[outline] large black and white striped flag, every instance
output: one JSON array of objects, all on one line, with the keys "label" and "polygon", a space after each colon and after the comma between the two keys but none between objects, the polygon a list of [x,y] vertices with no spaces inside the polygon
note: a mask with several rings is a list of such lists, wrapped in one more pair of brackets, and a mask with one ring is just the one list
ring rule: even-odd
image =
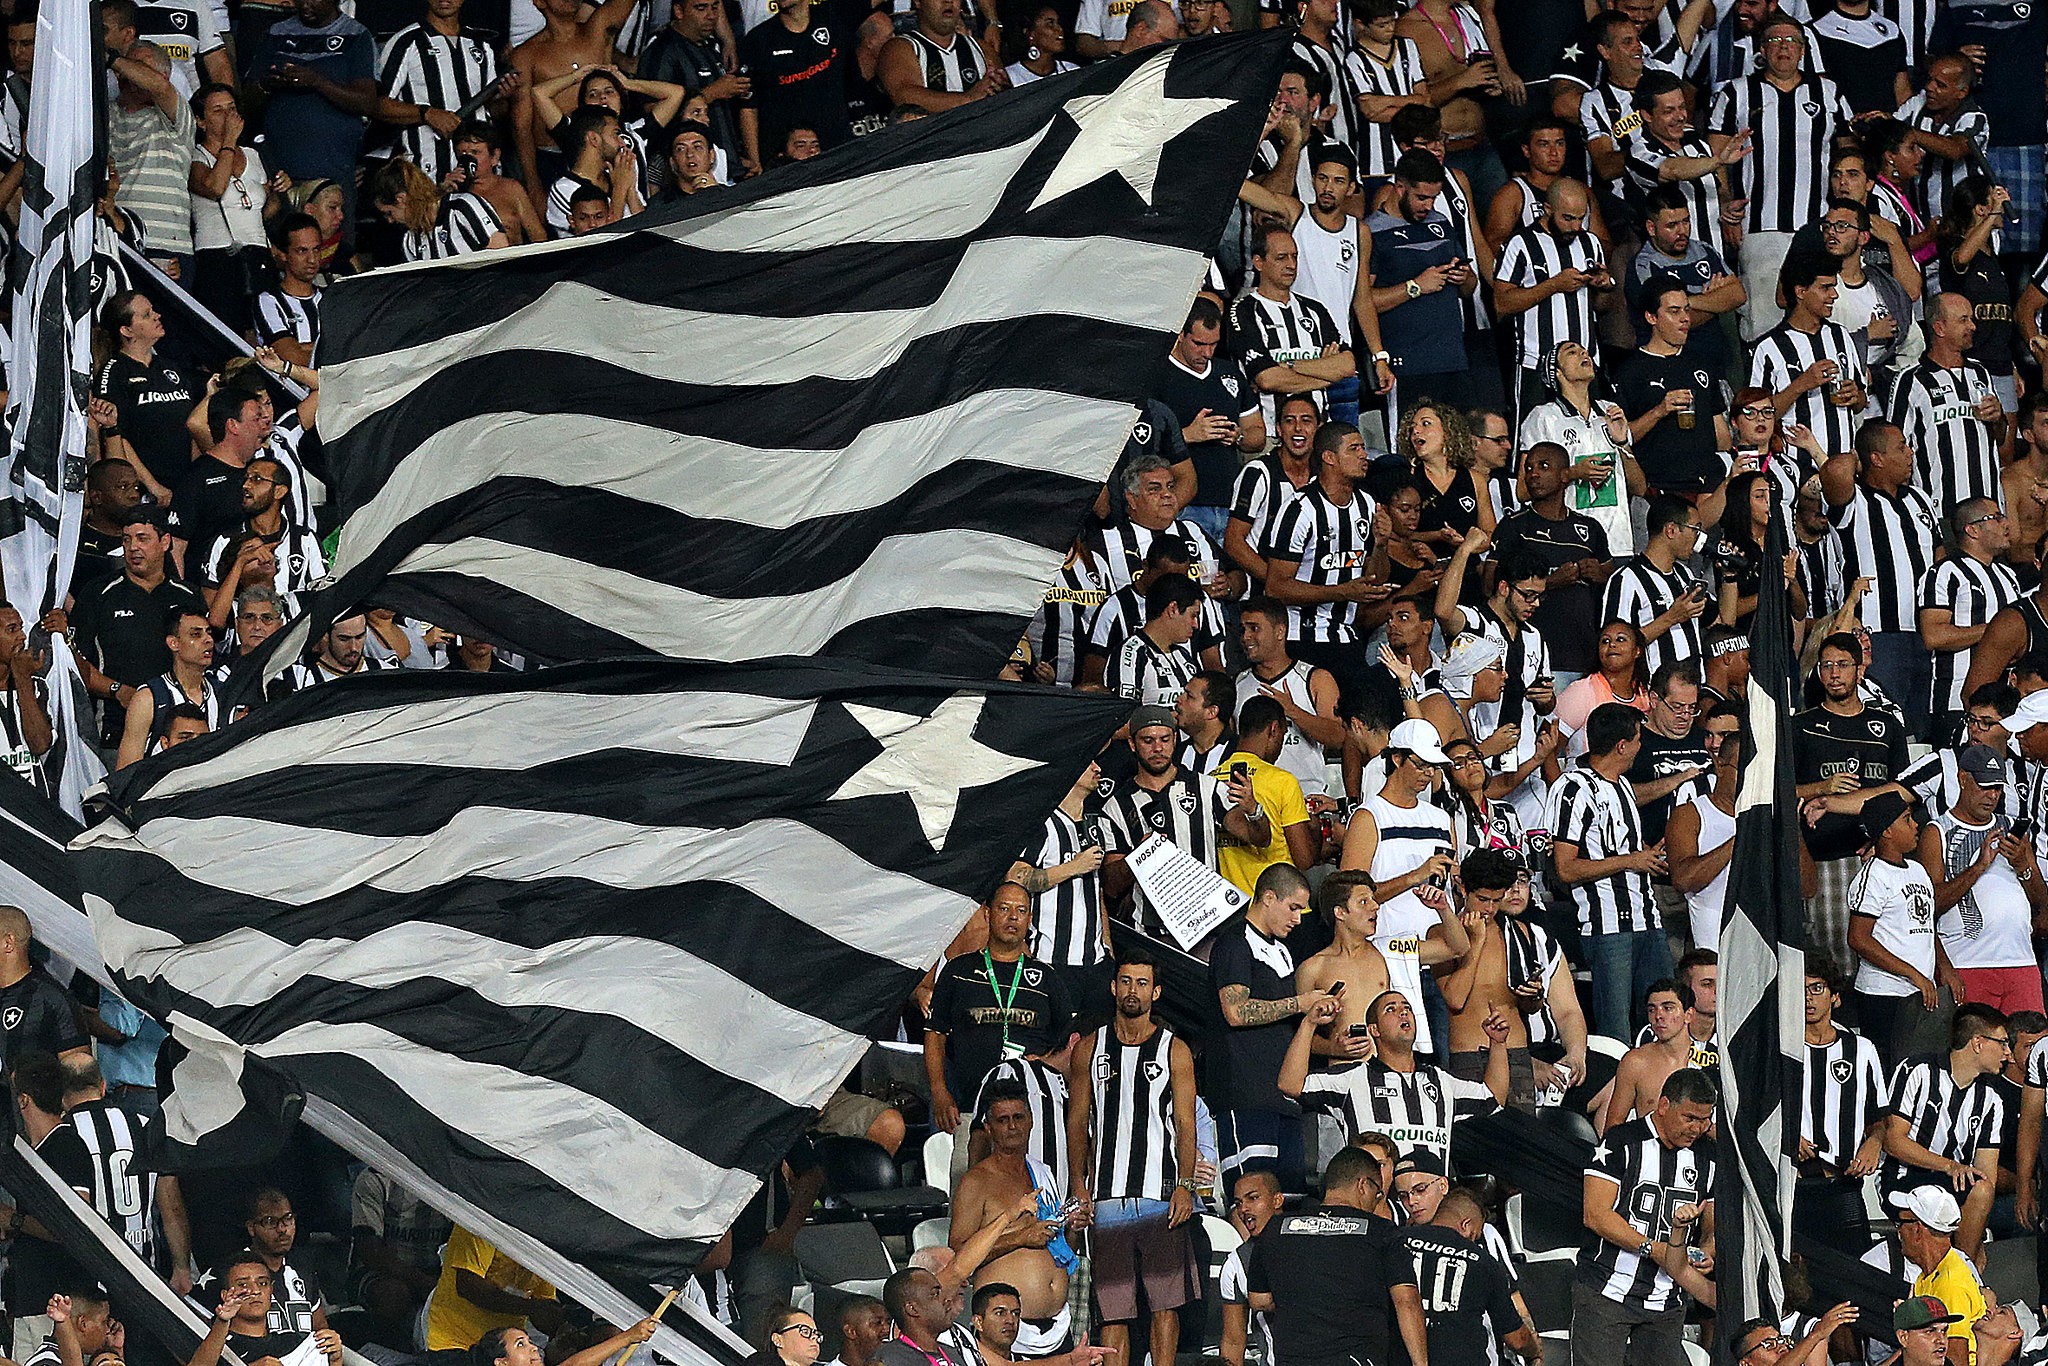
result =
[{"label": "large black and white striped flag", "polygon": [[[1758,1316],[1775,1322],[1784,1303],[1781,1257],[1790,1246],[1794,1167],[1802,1115],[1804,950],[1805,942],[1792,745],[1795,657],[1792,650],[1789,597],[1781,573],[1765,572],[1751,632],[1751,674],[1747,696],[1750,750],[1745,759],[1737,803],[1735,843],[1719,950],[1720,1132],[1725,1146],[1716,1195],[1718,1317],[1726,1353],[1741,1324]],[[1780,564],[1787,549],[1783,510],[1774,504],[1763,563]]]},{"label": "large black and white striped flag", "polygon": [[1202,40],[1128,57],[878,135],[750,183],[637,216],[620,232],[369,274],[338,282],[323,301],[321,430],[342,525],[332,588],[309,601],[306,621],[279,634],[271,670],[291,661],[333,613],[370,600],[553,661],[649,654],[730,661],[786,655],[855,657],[983,678],[1011,650],[1067,550],[1185,316],[1260,134],[1287,44],[1272,34]]},{"label": "large black and white striped flag", "polygon": [[[0,489],[0,572],[4,572],[6,595],[30,627],[66,598],[80,535],[87,431],[85,411],[91,376],[91,266],[94,248],[94,212],[103,172],[95,141],[103,70],[97,12],[88,0],[47,0],[37,10],[34,70],[26,135],[20,219],[10,276],[17,282],[7,376],[11,431]],[[49,787],[72,816],[81,814],[83,794],[104,773],[101,763],[79,736],[86,700],[77,662],[60,634],[49,640],[48,708],[56,739],[43,764]]]},{"label": "large black and white striped flag", "polygon": [[[654,660],[499,676],[389,672],[315,688],[260,708],[242,723],[115,774],[109,785],[120,815],[85,832],[73,848],[99,945],[119,988],[190,1041],[215,1040],[250,1067],[284,1073],[316,1104],[341,1112],[453,1195],[464,1223],[471,1207],[565,1258],[639,1285],[675,1276],[718,1236],[1018,851],[1129,709],[1119,698],[999,685],[952,684],[855,663],[713,666]],[[212,1102],[223,1120],[237,1109],[230,1068]],[[205,1114],[207,1098],[186,1094],[186,1114]]]}]

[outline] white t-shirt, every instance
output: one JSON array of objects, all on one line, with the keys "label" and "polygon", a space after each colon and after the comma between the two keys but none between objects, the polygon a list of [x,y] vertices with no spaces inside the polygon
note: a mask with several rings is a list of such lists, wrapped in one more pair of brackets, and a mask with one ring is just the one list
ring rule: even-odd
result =
[{"label": "white t-shirt", "polygon": [[[2032,911],[2024,888],[2005,859],[1997,856],[1958,903],[1939,915],[1936,927],[1943,950],[1956,968],[2017,968],[2035,966],[2031,940]],[[1942,842],[1944,865],[1952,877],[1974,863],[1986,839],[1996,839],[2009,825],[2001,815],[1985,826],[1966,825],[1950,811],[1936,818],[1933,826]]]},{"label": "white t-shirt", "polygon": [[1604,483],[1573,482],[1567,485],[1565,496],[1568,509],[1589,516],[1605,530],[1611,554],[1618,560],[1637,553],[1622,460],[1602,415],[1603,401],[1594,400],[1592,418],[1581,417],[1560,399],[1540,404],[1524,419],[1517,444],[1525,452],[1538,442],[1553,442],[1564,448],[1571,463],[1601,454],[1612,456],[1612,471]]},{"label": "white t-shirt", "polygon": [[[1933,887],[1925,868],[1913,858],[1898,866],[1874,857],[1863,863],[1852,882],[1849,897],[1850,915],[1875,918],[1873,933],[1878,944],[1931,980],[1935,974],[1936,942]],[[1898,997],[1915,995],[1918,989],[1907,979],[1860,961],[1853,986],[1859,991],[1876,995]]]},{"label": "white t-shirt", "polygon": [[[229,179],[219,200],[209,200],[195,192],[191,197],[195,252],[242,246],[265,247],[268,242],[262,214],[268,173],[256,148],[243,147],[245,163],[241,173]],[[194,163],[212,169],[217,159],[202,146],[194,149]]]}]

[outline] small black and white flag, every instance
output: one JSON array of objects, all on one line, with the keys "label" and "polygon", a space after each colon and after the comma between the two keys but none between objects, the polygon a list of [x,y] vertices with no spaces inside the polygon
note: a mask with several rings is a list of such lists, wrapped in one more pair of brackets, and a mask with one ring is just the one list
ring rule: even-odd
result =
[{"label": "small black and white flag", "polygon": [[[1749,741],[1737,800],[1733,858],[1719,949],[1720,1133],[1727,1147],[1718,1166],[1716,1201],[1717,1271],[1724,1345],[1753,1317],[1776,1322],[1785,1302],[1779,1250],[1790,1248],[1794,1170],[1802,1113],[1804,1055],[1803,1012],[1805,930],[1800,885],[1799,817],[1791,743],[1795,670],[1788,593],[1781,574],[1765,573],[1751,630],[1751,674],[1747,693]],[[1763,563],[1782,562],[1787,547],[1783,510],[1774,502]]]},{"label": "small black and white flag", "polygon": [[[383,672],[296,693],[237,724],[115,774],[109,785],[118,813],[74,843],[86,905],[115,984],[192,1046],[211,1039],[250,1068],[284,1073],[316,1105],[341,1111],[461,1200],[569,1259],[640,1286],[676,1276],[715,1241],[981,899],[1129,709],[1120,698],[1001,685],[958,685],[852,663],[716,666],[653,661],[577,666],[520,676]],[[201,1143],[190,1116],[238,1114],[237,1064],[179,1076],[174,1140]],[[218,1095],[182,1094],[190,1078],[209,1076]]]},{"label": "small black and white flag", "polygon": [[[0,565],[8,598],[32,629],[50,608],[64,605],[80,538],[87,439],[86,409],[90,386],[95,208],[103,173],[95,139],[104,69],[97,11],[87,0],[51,0],[37,8],[34,71],[24,153],[20,222],[9,276],[16,282],[5,383],[11,427],[0,489]],[[71,816],[81,815],[83,795],[105,772],[79,732],[87,701],[75,658],[61,634],[49,638],[47,709],[56,739],[37,767],[38,787],[53,794]]]},{"label": "small black and white flag", "polygon": [[279,634],[268,672],[290,663],[335,613],[370,600],[547,661],[650,655],[732,661],[794,655],[856,658],[983,678],[1010,652],[1062,561],[1185,317],[1261,132],[1287,44],[1267,34],[1202,40],[1123,58],[864,140],[749,183],[635,216],[622,231],[363,275],[336,283],[322,305],[320,426],[341,528],[331,588],[310,598],[304,620]]}]

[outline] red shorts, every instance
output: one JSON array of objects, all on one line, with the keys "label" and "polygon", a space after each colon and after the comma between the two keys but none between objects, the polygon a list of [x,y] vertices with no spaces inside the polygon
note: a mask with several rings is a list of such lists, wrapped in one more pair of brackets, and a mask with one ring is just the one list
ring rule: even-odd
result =
[{"label": "red shorts", "polygon": [[1964,981],[1969,1002],[1989,1005],[2007,1014],[2021,1010],[2044,1011],[2043,977],[2039,966],[1995,968],[1961,968],[1957,970]]}]

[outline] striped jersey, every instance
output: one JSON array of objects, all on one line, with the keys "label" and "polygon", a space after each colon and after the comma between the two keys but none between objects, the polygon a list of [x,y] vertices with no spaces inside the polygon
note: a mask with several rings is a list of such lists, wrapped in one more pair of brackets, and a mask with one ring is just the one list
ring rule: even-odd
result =
[{"label": "striped jersey", "polygon": [[1076,685],[1079,658],[1087,638],[1087,622],[1109,597],[1107,574],[1099,562],[1084,552],[1072,556],[1062,568],[1045,594],[1026,633],[1036,660],[1052,665],[1055,685],[1068,687]]},{"label": "striped jersey", "polygon": [[[1960,161],[1951,161],[1929,149],[1925,151],[1920,184],[1921,195],[1931,219],[1941,218],[1949,195],[1969,174],[1980,173],[1986,164],[1990,126],[1987,115],[1969,100],[1945,116],[1927,112],[1924,93],[1916,93],[1897,109],[1897,118],[1911,127],[1941,136],[1966,139],[1972,154]],[[1907,30],[1909,46],[1915,36]],[[1927,7],[1931,19],[1932,4]]]},{"label": "striped jersey", "polygon": [[[1100,870],[1061,881],[1034,899],[1030,955],[1058,967],[1090,967],[1104,956]],[[1072,860],[1083,848],[1100,842],[1092,826],[1085,829],[1063,811],[1056,809],[1047,817],[1039,849],[1026,859],[1042,869]]]},{"label": "striped jersey", "polygon": [[[1940,561],[1922,580],[1917,601],[1920,609],[1947,609],[1951,614],[1951,624],[1961,629],[1985,626],[2001,610],[2019,600],[2022,590],[2013,570],[2001,561],[1982,562],[1961,553]],[[1932,650],[1933,667],[1930,705],[1935,712],[1963,710],[1962,688],[1969,666],[1970,648]]]},{"label": "striped jersey", "polygon": [[[1676,147],[1668,147],[1656,139],[1646,125],[1621,143],[1626,156],[1626,176],[1639,193],[1646,194],[1660,186],[1660,168],[1671,158],[1711,157],[1712,149],[1703,137],[1693,131],[1683,135]],[[1686,201],[1691,225],[1691,239],[1719,252],[1722,241],[1720,180],[1717,173],[1712,172],[1676,182]]]},{"label": "striped jersey", "polygon": [[76,1104],[65,1114],[65,1121],[76,1131],[92,1160],[92,1206],[138,1255],[146,1260],[152,1257],[151,1211],[154,1203],[155,1175],[146,1166],[143,1154],[147,1152],[149,1119],[132,1115],[104,1099]]},{"label": "striped jersey", "polygon": [[1064,1203],[1069,1175],[1067,1117],[1069,1094],[1065,1073],[1036,1057],[1014,1057],[1001,1060],[985,1075],[975,1098],[974,1113],[986,1114],[985,1095],[997,1082],[1015,1082],[1023,1087],[1033,1122],[1025,1156],[1044,1165],[1053,1174],[1055,1196]]},{"label": "striped jersey", "polygon": [[[1635,853],[1644,848],[1640,808],[1628,779],[1610,780],[1587,765],[1565,772],[1551,791],[1546,812],[1554,842],[1573,842],[1583,859],[1600,860]],[[1582,935],[1623,933],[1662,927],[1647,872],[1624,870],[1569,886]]]},{"label": "striped jersey", "polygon": [[1208,536],[1186,519],[1178,519],[1157,531],[1132,522],[1120,521],[1083,534],[1083,551],[1097,561],[1106,580],[1106,587],[1112,592],[1130,585],[1143,570],[1146,556],[1155,538],[1164,535],[1174,536],[1186,543],[1191,558],[1200,578],[1206,581],[1220,572],[1217,553]]},{"label": "striped jersey", "polygon": [[1836,1024],[1834,1040],[1824,1045],[1806,1044],[1804,1051],[1804,1086],[1800,1136],[1810,1142],[1820,1160],[1834,1169],[1845,1167],[1853,1158],[1870,1127],[1884,1114],[1889,1096],[1876,1046],[1863,1036]]},{"label": "striped jersey", "polygon": [[480,196],[465,192],[443,195],[437,210],[435,223],[429,231],[408,231],[402,237],[402,252],[406,261],[440,260],[478,252],[486,248],[491,237],[503,231],[502,223],[489,203]]},{"label": "striped jersey", "polygon": [[[423,24],[414,24],[395,33],[384,47],[379,85],[385,98],[456,113],[494,84],[498,77],[495,53],[491,40],[465,27],[453,36],[444,35]],[[441,135],[428,123],[398,129],[397,140],[401,155],[414,162],[437,185],[455,168],[453,137]]]},{"label": "striped jersey", "polygon": [[319,307],[324,290],[316,286],[310,296],[303,298],[286,293],[281,287],[262,291],[254,299],[255,331],[260,344],[270,345],[281,339],[290,339],[311,348],[316,346],[319,338]]},{"label": "striped jersey", "polygon": [[[1107,594],[1086,622],[1082,654],[1101,656],[1106,660],[1117,653],[1128,638],[1138,632],[1145,620],[1144,595],[1133,585],[1127,585]],[[1225,623],[1220,603],[1204,597],[1196,630],[1190,643],[1192,652],[1197,656],[1210,649],[1220,649],[1224,644]]]},{"label": "striped jersey", "polygon": [[2003,504],[1999,445],[1989,426],[1974,413],[1975,403],[1994,392],[1989,371],[1981,364],[1966,358],[1955,370],[1940,366],[1925,357],[1896,381],[1891,406],[1890,420],[1900,427],[1914,455],[1914,481],[1944,514],[1965,499],[1988,498]]},{"label": "striped jersey", "polygon": [[1737,162],[1730,172],[1741,184],[1730,192],[1748,200],[1745,231],[1791,233],[1822,216],[1828,191],[1828,161],[1831,142],[1838,128],[1847,126],[1853,117],[1834,82],[1824,76],[1804,75],[1790,91],[1780,89],[1759,70],[1722,87],[1715,99],[1708,127],[1715,135],[1732,136],[1746,127],[1751,133],[1751,154]]},{"label": "striped jersey", "polygon": [[[1272,299],[1255,289],[1241,296],[1231,308],[1227,342],[1233,357],[1238,360],[1246,377],[1256,386],[1259,375],[1268,369],[1319,358],[1328,344],[1343,345],[1343,334],[1328,310],[1318,301],[1296,290],[1285,301]],[[1276,396],[1266,392],[1259,399],[1267,431],[1277,431]],[[1311,395],[1326,412],[1326,395],[1320,389]]]},{"label": "striped jersey", "polygon": [[1829,515],[1844,543],[1844,571],[1850,580],[1867,575],[1874,581],[1862,599],[1860,610],[1863,624],[1872,631],[1917,631],[1918,588],[1934,562],[1940,535],[1935,508],[1927,495],[1909,483],[1890,495],[1858,482],[1848,503],[1829,509]]},{"label": "striped jersey", "polygon": [[1201,669],[1190,643],[1183,642],[1163,649],[1141,630],[1131,632],[1106,658],[1103,678],[1104,689],[1129,699],[1136,704],[1172,707],[1186,686]]},{"label": "striped jersey", "polygon": [[[1395,36],[1384,60],[1362,43],[1353,45],[1343,61],[1356,95],[1403,96],[1427,89],[1418,47],[1411,38]],[[1391,176],[1399,154],[1388,122],[1369,122],[1362,120],[1355,142],[1359,156],[1359,172],[1362,177]]]},{"label": "striped jersey", "polygon": [[[1905,1059],[1892,1073],[1887,1113],[1907,1120],[1909,1139],[1937,1156],[1972,1166],[1980,1148],[1996,1148],[2003,1125],[2003,1103],[1996,1089],[1981,1077],[1967,1086],[1956,1084],[1946,1052]],[[1918,1185],[1917,1170],[1888,1155],[1882,1171],[1882,1184],[1887,1191]]]},{"label": "striped jersey", "polygon": [[[1135,778],[1119,784],[1103,805],[1099,823],[1106,851],[1127,855],[1152,834],[1158,834],[1210,870],[1215,871],[1219,828],[1231,805],[1226,787],[1210,773],[1182,767],[1157,791],[1141,785]],[[1147,911],[1147,901],[1142,887],[1133,890],[1140,913]]]},{"label": "striped jersey", "polygon": [[1530,1043],[1536,1045],[1561,1041],[1564,1035],[1549,1005],[1548,988],[1564,959],[1562,948],[1546,928],[1532,918],[1525,915],[1499,917],[1498,922],[1504,946],[1506,979],[1511,988],[1534,980],[1543,991],[1541,1008],[1525,1017]]},{"label": "striped jersey", "polygon": [[1452,1126],[1456,1121],[1491,1113],[1500,1105],[1484,1083],[1461,1079],[1434,1065],[1417,1059],[1413,1072],[1396,1071],[1376,1056],[1355,1066],[1310,1074],[1299,1099],[1304,1111],[1334,1114],[1342,1125],[1346,1142],[1365,1132],[1382,1132],[1395,1141],[1400,1156],[1424,1148],[1448,1164]]},{"label": "striped jersey", "polygon": [[[1600,621],[1618,618],[1643,627],[1669,610],[1679,598],[1695,587],[1704,587],[1700,579],[1683,561],[1675,563],[1671,571],[1660,570],[1646,556],[1635,556],[1612,572],[1604,587]],[[1677,623],[1659,637],[1647,643],[1643,661],[1644,673],[1653,675],[1663,664],[1701,659],[1700,617]]]},{"label": "striped jersey", "polygon": [[1229,512],[1231,517],[1248,523],[1246,539],[1253,552],[1263,557],[1272,553],[1272,534],[1281,514],[1298,494],[1277,452],[1243,464],[1233,483]]},{"label": "striped jersey", "polygon": [[[1296,561],[1295,579],[1316,586],[1345,585],[1363,578],[1372,549],[1373,499],[1360,488],[1354,488],[1347,503],[1336,504],[1320,483],[1311,483],[1285,508],[1274,531],[1273,559]],[[1356,643],[1359,604],[1350,600],[1289,606],[1289,636],[1291,640],[1339,644]]]},{"label": "striped jersey", "polygon": [[1323,109],[1331,115],[1327,130],[1329,137],[1347,147],[1357,147],[1356,124],[1362,121],[1356,97],[1360,92],[1354,88],[1350,60],[1350,45],[1333,30],[1330,46],[1326,48],[1310,40],[1305,34],[1297,33],[1292,42],[1291,52],[1294,58],[1307,64],[1322,74],[1325,79],[1327,93],[1323,101]]},{"label": "striped jersey", "polygon": [[[1616,149],[1624,151],[1643,129],[1643,114],[1636,109],[1633,91],[1619,88],[1604,78],[1585,91],[1580,104],[1581,129],[1588,144],[1603,138],[1612,142]],[[1621,179],[1605,182],[1608,189],[1618,195],[1623,189],[1628,174],[1625,168]]]},{"label": "striped jersey", "polygon": [[[1749,384],[1776,393],[1784,392],[1805,370],[1818,361],[1833,361],[1839,374],[1850,374],[1868,393],[1868,378],[1860,347],[1847,331],[1831,321],[1822,321],[1814,334],[1793,328],[1788,320],[1756,340],[1750,361]],[[1828,384],[1804,392],[1782,416],[1785,429],[1800,423],[1810,427],[1829,455],[1851,452],[1860,414],[1830,401]]]},{"label": "striped jersey", "polygon": [[[1715,1163],[1705,1149],[1669,1148],[1658,1136],[1649,1118],[1636,1118],[1611,1129],[1597,1141],[1584,1175],[1618,1185],[1614,1208],[1646,1240],[1670,1241],[1674,1238],[1673,1211],[1680,1206],[1705,1204],[1713,1199]],[[1605,1298],[1637,1311],[1657,1312],[1681,1301],[1682,1293],[1670,1276],[1653,1262],[1588,1230],[1584,1235],[1578,1260],[1578,1280]]]},{"label": "striped jersey", "polygon": [[1177,1163],[1171,1052],[1175,1036],[1169,1028],[1155,1025],[1150,1037],[1138,1043],[1122,1043],[1112,1026],[1097,1033],[1089,1066],[1092,1091],[1091,1173],[1094,1199],[1168,1199],[1180,1177]]},{"label": "striped jersey", "polygon": [[[1571,267],[1592,273],[1605,265],[1604,251],[1589,230],[1561,236],[1539,224],[1517,229],[1502,246],[1495,271],[1498,280],[1529,289]],[[1568,341],[1581,343],[1598,359],[1600,352],[1590,287],[1552,295],[1517,316],[1517,365],[1534,370],[1560,345]]]},{"label": "striped jersey", "polygon": [[1246,1361],[1256,1360],[1266,1366],[1278,1366],[1269,1312],[1250,1309],[1245,1259],[1252,1245],[1248,1242],[1232,1250],[1225,1259],[1218,1276],[1217,1295],[1223,1305],[1246,1305],[1248,1315]]}]

